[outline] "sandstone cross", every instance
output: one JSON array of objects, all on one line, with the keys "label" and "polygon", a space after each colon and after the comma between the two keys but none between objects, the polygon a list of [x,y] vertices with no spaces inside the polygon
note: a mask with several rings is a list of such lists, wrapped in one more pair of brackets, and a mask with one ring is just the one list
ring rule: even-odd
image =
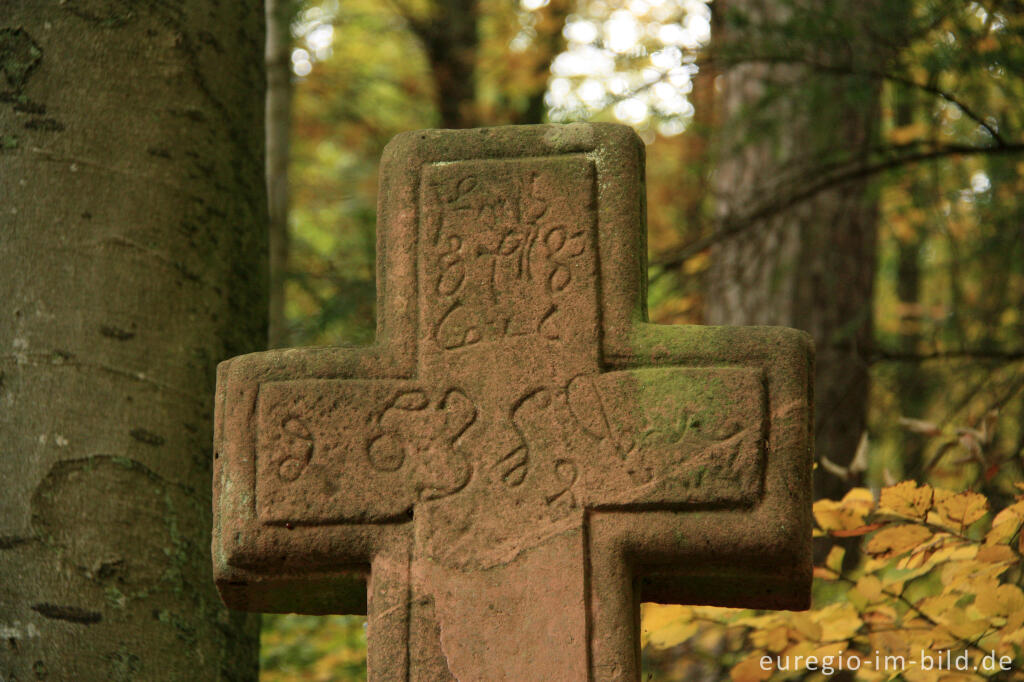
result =
[{"label": "sandstone cross", "polygon": [[219,365],[216,403],[214,564],[224,602],[237,609],[308,613],[368,613],[368,667],[371,680],[583,681],[637,680],[638,600],[806,609],[810,583],[811,348],[805,334],[782,328],[668,327],[646,322],[643,147],[630,129],[609,123],[404,133],[389,144],[382,161],[379,215],[377,343],[371,347],[279,350],[239,357]]}]

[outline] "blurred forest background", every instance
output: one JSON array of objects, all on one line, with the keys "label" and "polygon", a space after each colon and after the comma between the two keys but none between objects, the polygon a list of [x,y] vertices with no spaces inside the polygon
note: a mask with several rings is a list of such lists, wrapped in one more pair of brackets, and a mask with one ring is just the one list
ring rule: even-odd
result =
[{"label": "blurred forest background", "polygon": [[[816,339],[817,543],[815,606],[809,613],[759,615],[744,611],[644,605],[643,621],[644,680],[765,679],[755,657],[846,651],[847,658],[945,648],[1011,656],[1016,674],[1024,668],[1024,601],[1020,571],[1024,431],[1024,4],[1015,0],[621,0],[269,0],[268,5],[268,165],[272,226],[271,344],[278,347],[370,343],[374,334],[376,189],[379,154],[392,135],[409,129],[598,120],[631,124],[647,145],[650,320],[667,324],[782,324],[807,329]],[[365,680],[365,634],[361,617],[264,616],[261,680]],[[824,680],[822,673],[804,669],[777,677]],[[891,678],[863,664],[858,679]],[[904,674],[907,680],[939,678],[919,670]],[[989,678],[983,669],[955,679]]]}]

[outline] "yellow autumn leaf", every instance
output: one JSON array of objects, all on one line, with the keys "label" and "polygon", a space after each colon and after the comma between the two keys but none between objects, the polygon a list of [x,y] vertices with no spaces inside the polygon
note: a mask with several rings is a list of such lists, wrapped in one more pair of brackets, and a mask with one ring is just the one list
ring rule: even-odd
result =
[{"label": "yellow autumn leaf", "polygon": [[751,643],[756,647],[772,652],[779,652],[786,648],[789,644],[788,629],[785,625],[779,625],[769,629],[755,629],[750,632]]},{"label": "yellow autumn leaf", "polygon": [[888,625],[896,622],[898,615],[894,608],[883,603],[873,607],[862,614],[863,621],[873,627],[881,625]]},{"label": "yellow autumn leaf", "polygon": [[860,615],[852,604],[848,602],[831,604],[813,613],[820,628],[820,640],[824,642],[835,642],[852,638],[863,625]]},{"label": "yellow autumn leaf", "polygon": [[669,648],[685,641],[691,637],[697,630],[697,624],[692,622],[690,611],[685,606],[644,603],[642,607],[642,619],[641,646],[651,645],[658,648]]},{"label": "yellow autumn leaf", "polygon": [[976,557],[977,561],[988,563],[1011,562],[1015,561],[1019,558],[1009,546],[1001,544],[995,544],[993,545],[985,545],[979,548]]},{"label": "yellow autumn leaf", "polygon": [[773,612],[765,615],[755,616],[749,616],[736,619],[732,624],[756,630],[767,629],[783,623],[785,614],[780,612]]},{"label": "yellow autumn leaf", "polygon": [[905,620],[903,624],[904,628],[916,628],[921,632],[927,633],[928,641],[928,645],[924,648],[932,650],[940,650],[951,649],[960,644],[958,638],[951,633],[945,626],[940,624],[935,626],[928,620],[921,618],[912,618],[914,619]]},{"label": "yellow autumn leaf", "polygon": [[871,651],[877,651],[897,655],[906,655],[908,651],[908,644],[907,633],[902,631],[887,629],[870,631],[867,638],[869,645]]},{"label": "yellow autumn leaf", "polygon": [[771,675],[773,667],[768,667],[767,671],[761,664],[765,652],[759,651],[755,651],[749,656],[741,661],[732,668],[730,672],[730,677],[733,682],[760,682],[768,679]]},{"label": "yellow autumn leaf", "polygon": [[889,556],[901,554],[919,545],[932,535],[931,531],[926,527],[910,524],[902,524],[881,529],[876,532],[867,543],[866,549],[869,554]]},{"label": "yellow autumn leaf", "polygon": [[853,530],[865,525],[865,518],[874,508],[874,498],[869,490],[862,488],[855,488],[847,493],[841,501],[822,499],[814,503],[813,508],[815,519],[820,527],[825,531],[846,530]]},{"label": "yellow autumn leaf", "polygon": [[917,569],[919,568],[930,569],[931,566],[928,562],[929,552],[914,552],[902,556],[896,564],[901,569]]},{"label": "yellow autumn leaf", "polygon": [[842,565],[845,554],[845,548],[837,545],[832,547],[825,561],[825,566],[836,574],[840,574],[842,571]]},{"label": "yellow autumn leaf", "polygon": [[868,599],[855,588],[857,587],[854,587],[849,590],[845,596],[846,600],[854,606],[859,612],[863,612],[868,607]]},{"label": "yellow autumn leaf", "polygon": [[788,619],[791,631],[808,640],[816,642],[820,640],[821,636],[821,627],[811,617],[807,612],[791,612]]},{"label": "yellow autumn leaf", "polygon": [[1001,630],[999,634],[1001,643],[1006,644],[1013,644],[1024,645],[1024,628],[1015,618],[1012,622],[1017,627],[1011,627],[1011,618],[1008,618],[1007,623]]},{"label": "yellow autumn leaf", "polygon": [[856,585],[856,589],[866,598],[869,603],[879,601],[882,597],[882,585],[880,579],[872,574],[861,576]]},{"label": "yellow autumn leaf", "polygon": [[850,489],[844,496],[842,501],[847,507],[852,508],[865,509],[869,511],[874,509],[876,503],[874,495],[869,488],[858,487]]},{"label": "yellow autumn leaf", "polygon": [[989,617],[999,615],[1006,616],[1024,611],[1024,594],[1018,586],[1010,584],[1001,584],[993,588],[988,586],[976,593],[973,605],[981,615]]},{"label": "yellow autumn leaf", "polygon": [[733,617],[742,612],[742,609],[729,608],[712,606],[691,606],[686,608],[688,608],[692,620],[705,620],[723,624],[731,621]]},{"label": "yellow autumn leaf", "polygon": [[1008,544],[1019,531],[1024,521],[1024,502],[1018,502],[999,512],[993,520],[991,529],[987,533],[985,540],[986,545],[1001,544]]},{"label": "yellow autumn leaf", "polygon": [[[975,562],[953,562],[943,567],[941,574],[942,581],[949,593],[968,594],[977,594],[987,589],[994,589],[999,583],[999,574],[1006,570],[1006,566],[1000,566],[996,564],[982,564]],[[980,567],[984,567],[990,570],[975,570]],[[967,564],[968,566],[957,567],[956,564]]]},{"label": "yellow autumn leaf", "polygon": [[988,511],[988,499],[983,495],[969,491],[959,493],[938,489],[935,493],[935,509],[941,519],[940,523],[945,526],[956,529],[963,529],[981,519]]},{"label": "yellow autumn leaf", "polygon": [[1010,614],[1009,613],[1005,627],[1016,629],[1024,627],[1024,610],[1020,610]]},{"label": "yellow autumn leaf", "polygon": [[848,642],[831,642],[815,649],[805,658],[803,668],[807,670],[814,670],[831,677],[837,670],[841,670],[844,663],[848,662],[851,652],[847,652]]},{"label": "yellow autumn leaf", "polygon": [[948,616],[959,598],[959,595],[947,594],[941,594],[924,598],[915,605],[917,609],[928,617],[935,621],[945,623]]},{"label": "yellow autumn leaf", "polygon": [[933,489],[927,484],[919,486],[913,481],[905,481],[893,486],[885,488],[881,491],[879,506],[879,512],[886,512],[917,519],[923,519],[931,507],[934,493]]},{"label": "yellow autumn leaf", "polygon": [[[993,630],[993,628],[1001,627],[1002,623],[990,621],[988,624],[988,631],[980,638],[976,640],[978,648],[987,651],[992,650],[1003,645],[998,630]],[[1001,621],[1002,619],[996,619]]]},{"label": "yellow autumn leaf", "polygon": [[890,679],[902,679],[908,682],[941,682],[940,675],[944,674],[935,670],[925,670],[915,667],[908,666],[907,669],[901,671],[901,675],[897,677],[890,677]]},{"label": "yellow autumn leaf", "polygon": [[656,630],[651,630],[646,633],[646,643],[649,643],[653,647],[665,649],[673,647],[686,641],[696,634],[699,628],[698,623],[692,622],[676,622],[665,626]]},{"label": "yellow autumn leaf", "polygon": [[992,628],[991,619],[987,617],[977,617],[978,610],[972,607],[962,607],[957,604],[961,601],[960,595],[942,595],[922,600],[919,606],[933,620],[943,625],[952,635],[966,641],[975,641]]},{"label": "yellow autumn leaf", "polygon": [[784,661],[788,661],[791,668],[794,664],[797,656],[805,657],[820,646],[816,641],[803,640],[795,642],[778,656]]},{"label": "yellow autumn leaf", "polygon": [[977,641],[991,626],[990,622],[988,618],[980,618],[974,619],[961,615],[963,612],[958,609],[949,615],[949,621],[946,625],[951,633],[962,640],[969,641]]},{"label": "yellow autumn leaf", "polygon": [[952,561],[962,561],[975,559],[979,550],[979,546],[975,544],[949,543],[934,552],[928,560],[933,564],[940,564]]},{"label": "yellow autumn leaf", "polygon": [[689,607],[671,604],[643,603],[641,606],[641,617],[644,624],[651,629],[656,629],[675,621],[688,621],[692,619],[691,611]]}]

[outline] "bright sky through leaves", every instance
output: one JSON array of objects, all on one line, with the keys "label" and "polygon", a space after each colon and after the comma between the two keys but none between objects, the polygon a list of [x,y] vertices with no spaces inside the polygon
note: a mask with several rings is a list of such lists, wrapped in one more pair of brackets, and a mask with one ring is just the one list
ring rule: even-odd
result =
[{"label": "bright sky through leaves", "polygon": [[[635,126],[646,139],[656,130],[664,136],[682,133],[693,112],[693,107],[686,97],[692,88],[691,78],[697,72],[696,51],[710,40],[710,10],[704,0],[633,0],[623,4],[601,0],[583,1],[567,19],[563,34],[568,48],[553,61],[546,99],[552,121],[587,119],[607,109],[616,120]],[[308,76],[316,62],[329,58],[334,37],[333,21],[338,9],[336,0],[331,0],[302,11],[293,27],[297,45],[292,54],[292,71],[299,77]],[[529,50],[532,42],[531,13],[547,4],[547,0],[521,0],[523,30],[511,43],[512,50]]]},{"label": "bright sky through leaves", "polygon": [[[566,120],[591,116],[609,108],[616,120],[632,125],[648,135],[656,128],[663,135],[679,134],[694,112],[686,96],[692,88],[691,78],[696,72],[696,51],[710,40],[710,10],[703,0],[632,0],[623,8],[615,8],[602,0],[580,3],[578,12],[568,18],[564,32],[569,47],[552,63],[552,77],[546,98],[552,120]],[[539,0],[524,0],[524,8],[530,7]]]}]

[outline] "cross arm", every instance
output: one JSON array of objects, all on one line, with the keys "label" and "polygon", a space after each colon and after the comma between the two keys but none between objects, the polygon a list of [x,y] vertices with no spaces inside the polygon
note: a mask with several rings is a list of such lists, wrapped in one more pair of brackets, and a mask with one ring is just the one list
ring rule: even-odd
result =
[{"label": "cross arm", "polygon": [[598,511],[591,518],[594,543],[607,543],[607,549],[594,554],[617,558],[628,564],[640,581],[643,600],[651,601],[752,607],[801,609],[809,606],[811,575],[811,471],[813,456],[812,416],[813,344],[808,334],[783,327],[721,327],[699,326],[673,327],[642,323],[635,326],[627,349],[605,359],[615,369],[670,367],[703,368],[711,381],[717,371],[747,369],[761,376],[763,414],[749,417],[764,420],[759,493],[738,506],[706,504],[684,514],[668,511],[645,513],[641,524],[628,509]]},{"label": "cross arm", "polygon": [[[349,386],[358,392],[368,385],[390,385],[403,382],[402,367],[379,346],[357,348],[292,349],[250,354],[225,361],[218,366],[214,442],[214,528],[212,545],[215,578],[224,601],[233,608],[252,611],[320,613],[367,613],[367,579],[372,565],[382,557],[401,556],[410,544],[410,525],[403,509],[386,523],[358,522],[326,524],[313,517],[291,517],[295,506],[303,504],[300,497],[289,507],[289,478],[300,476],[319,446],[314,437],[328,426],[291,418],[291,412],[300,413],[320,396]],[[279,498],[276,508],[269,500]]]}]

